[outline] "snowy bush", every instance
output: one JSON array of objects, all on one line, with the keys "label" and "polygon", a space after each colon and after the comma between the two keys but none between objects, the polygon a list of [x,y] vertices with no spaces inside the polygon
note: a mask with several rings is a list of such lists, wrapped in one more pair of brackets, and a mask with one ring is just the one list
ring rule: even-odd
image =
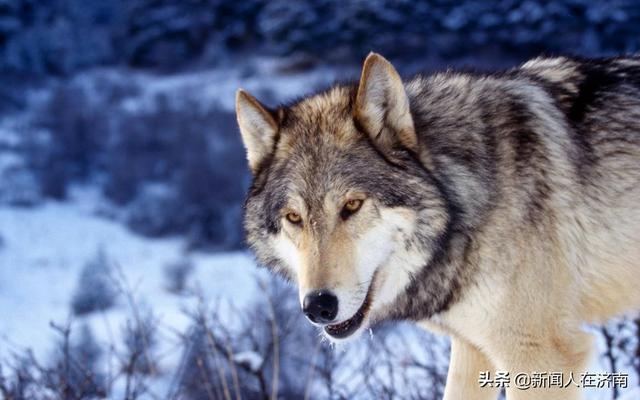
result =
[{"label": "snowy bush", "polygon": [[83,67],[94,66],[118,60],[116,47],[118,34],[121,30],[120,21],[125,1],[115,0],[106,2],[57,0],[51,1],[15,0],[0,2],[0,69],[25,73],[46,74],[53,73],[62,75],[71,73]]},{"label": "snowy bush", "polygon": [[13,365],[8,363],[4,365],[0,366],[0,393],[7,399],[24,399],[37,398],[36,392],[43,392],[39,382],[35,382],[32,376],[32,360],[23,356],[18,356]]},{"label": "snowy bush", "polygon": [[81,272],[72,301],[71,306],[75,315],[83,315],[98,311],[106,310],[114,306],[116,302],[118,293],[112,274],[112,267],[111,262],[103,251],[99,250],[94,257],[86,263]]},{"label": "snowy bush", "polygon": [[124,333],[124,340],[126,348],[126,354],[125,359],[128,361],[125,367],[127,373],[130,374],[140,373],[145,375],[152,374],[156,371],[155,359],[154,358],[157,342],[156,335],[157,323],[151,311],[144,307],[134,312],[134,318],[127,321]]},{"label": "snowy bush", "polygon": [[127,19],[127,35],[131,39],[126,42],[127,57],[133,65],[166,67],[175,65],[177,60],[184,60],[201,53],[205,46],[215,18],[215,10],[209,2],[203,1],[159,2],[151,0],[139,0],[130,3],[126,13]]},{"label": "snowy bush", "polygon": [[59,326],[52,323],[51,328],[57,333],[55,347],[50,360],[46,363],[40,363],[31,352],[16,355],[13,363],[5,362],[0,365],[0,395],[7,400],[94,399],[107,397],[108,387],[107,378],[103,371],[103,349],[94,338],[93,334],[88,325],[82,325],[78,333],[72,331],[71,325]]},{"label": "snowy bush", "polygon": [[33,172],[29,169],[22,166],[17,165],[0,170],[0,181],[2,184],[0,187],[0,203],[11,205],[26,207],[34,206],[41,202],[40,186]]},{"label": "snowy bush", "polygon": [[25,147],[27,161],[39,180],[42,193],[46,196],[61,199],[66,197],[68,185],[73,181],[83,182],[90,178],[102,160],[101,151],[108,137],[108,119],[103,107],[97,107],[90,96],[81,88],[71,84],[62,84],[53,89],[48,99],[37,111],[35,125],[32,130],[27,132]]},{"label": "snowy bush", "polygon": [[33,85],[33,81],[27,78],[8,73],[4,73],[0,78],[0,115],[7,115],[24,110],[27,104],[26,94],[28,93],[28,88]]},{"label": "snowy bush", "polygon": [[[178,385],[176,392],[180,393],[187,399],[193,400],[210,397],[212,393],[223,393],[223,386],[217,373],[223,367],[216,365],[214,360],[224,359],[219,350],[212,347],[207,336],[207,330],[201,326],[196,325],[187,333],[186,342],[188,345],[184,350]],[[213,354],[215,358],[210,355]]]},{"label": "snowy bush", "polygon": [[[51,325],[59,334],[52,362],[41,363],[30,354],[20,354],[13,364],[0,359],[0,391],[6,398],[42,400],[54,398],[91,399],[98,397],[136,399],[145,398],[145,392],[155,398],[176,398],[194,400],[213,398],[271,398],[274,392],[277,398],[357,399],[370,400],[384,398],[437,400],[442,398],[447,369],[449,349],[447,339],[428,334],[411,324],[393,322],[374,327],[372,333],[342,346],[333,347],[319,338],[318,333],[301,315],[295,289],[271,277],[267,282],[261,282],[254,303],[240,309],[204,306],[210,302],[201,301],[199,307],[188,315],[193,323],[185,330],[176,333],[171,326],[167,329],[148,307],[132,306],[120,338],[115,343],[95,341],[88,327],[81,327],[79,332],[72,334],[70,326]],[[595,332],[601,342],[601,358],[607,370],[630,373],[629,383],[634,384],[640,346],[640,320],[620,319]],[[625,389],[618,391],[619,398],[633,398],[633,391]],[[176,352],[182,355],[179,360],[162,355]],[[233,312],[233,324],[227,321],[229,311]]]},{"label": "snowy bush", "polygon": [[179,212],[181,206],[179,197],[175,192],[173,188],[163,184],[145,184],[127,208],[127,224],[132,230],[145,236],[156,237],[177,232],[184,226],[184,220],[183,215]]},{"label": "snowy bush", "polygon": [[371,337],[367,336],[346,346],[335,348],[320,340],[317,331],[302,316],[295,291],[292,287],[272,277],[260,285],[264,290],[257,294],[255,303],[240,313],[232,329],[221,322],[215,310],[200,309],[193,317],[193,325],[189,332],[181,364],[179,386],[175,390],[189,400],[223,396],[225,392],[245,398],[270,398],[275,389],[279,398],[308,398],[327,399],[343,398],[378,399],[384,394],[390,398],[411,399],[440,399],[446,372],[448,348],[445,340],[432,337],[408,325],[392,330],[390,325],[377,330]]},{"label": "snowy bush", "polygon": [[[245,189],[248,185],[248,172],[244,158],[244,153],[233,114],[215,107],[202,107],[195,99],[183,98],[175,102],[165,96],[154,98],[153,107],[136,114],[123,114],[119,123],[118,136],[107,152],[105,194],[114,201],[131,206],[129,223],[136,231],[149,235],[185,234],[193,247],[209,247],[227,249],[237,247],[241,241],[240,206]],[[147,187],[146,182],[163,183]]]},{"label": "snowy bush", "polygon": [[103,349],[96,343],[92,332],[86,324],[82,326],[79,333],[79,338],[71,337],[71,327],[58,327],[54,325],[54,329],[58,330],[61,337],[54,354],[52,365],[44,371],[43,377],[45,384],[50,390],[63,398],[76,399],[103,398],[106,393],[105,378],[100,369],[100,363]]},{"label": "snowy bush", "polygon": [[[205,105],[196,96],[181,92],[179,96],[160,94],[149,99],[147,106],[131,111],[123,104],[133,96],[137,96],[139,88],[136,84],[119,82],[106,74],[98,74],[93,78],[58,84],[39,108],[36,126],[28,131],[24,146],[28,167],[38,184],[34,187],[48,197],[65,199],[69,184],[80,183],[98,184],[108,199],[125,210],[124,215],[127,224],[135,231],[146,236],[185,235],[193,248],[238,249],[242,240],[240,205],[249,182],[249,175],[234,115],[215,105]],[[13,196],[27,191],[11,191]]]},{"label": "snowy bush", "polygon": [[300,53],[330,61],[357,62],[370,50],[378,51],[396,60],[414,61],[418,58],[440,61],[489,59],[495,64],[509,63],[543,53],[569,52],[590,55],[636,51],[640,46],[637,24],[631,22],[640,9],[637,3],[630,0],[612,1],[504,1],[496,3],[473,0],[454,2],[428,1],[342,1],[334,0],[291,4],[284,0],[269,1],[257,16],[258,25],[266,46],[270,51],[283,56]]},{"label": "snowy bush", "polygon": [[185,258],[173,262],[165,266],[164,270],[166,282],[166,286],[169,291],[176,294],[184,293],[187,287],[188,280],[194,269],[194,266],[191,260],[185,257]]}]

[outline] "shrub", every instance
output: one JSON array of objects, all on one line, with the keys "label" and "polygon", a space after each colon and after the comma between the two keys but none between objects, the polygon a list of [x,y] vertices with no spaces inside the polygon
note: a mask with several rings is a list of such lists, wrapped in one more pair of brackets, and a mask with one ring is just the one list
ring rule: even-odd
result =
[{"label": "shrub", "polygon": [[218,106],[205,106],[200,99],[185,91],[178,90],[170,95],[160,93],[138,108],[125,107],[123,101],[140,94],[137,83],[124,83],[105,73],[86,79],[78,79],[58,84],[39,110],[37,126],[29,131],[25,145],[28,163],[43,195],[59,199],[65,199],[69,183],[94,182],[101,186],[103,194],[116,205],[126,207],[125,221],[132,230],[146,236],[185,235],[191,247],[221,249],[239,248],[242,236],[240,205],[249,182],[243,148],[238,134],[234,115]]},{"label": "shrub", "polygon": [[106,396],[105,378],[99,370],[102,353],[102,349],[96,342],[88,325],[82,325],[77,341],[72,339],[70,327],[58,327],[54,325],[54,329],[58,330],[62,337],[56,348],[52,365],[48,368],[41,371],[45,386],[62,398],[77,399],[102,398]]},{"label": "shrub", "polygon": [[171,263],[165,266],[164,270],[167,289],[171,292],[177,294],[183,293],[187,287],[188,279],[194,270],[194,266],[191,260],[185,258]]},{"label": "shrub", "polygon": [[0,203],[18,206],[27,207],[33,206],[37,204],[41,201],[40,185],[39,185],[36,177],[32,171],[22,166],[16,165],[0,171],[0,182],[3,182],[0,186]]},{"label": "shrub", "polygon": [[127,321],[124,334],[124,341],[126,349],[125,364],[124,369],[127,374],[132,375],[139,373],[147,375],[152,374],[157,370],[154,358],[154,353],[156,345],[156,336],[157,322],[149,308],[144,307],[135,312],[134,318]]},{"label": "shrub", "polygon": [[180,98],[178,102],[166,96],[159,96],[154,99],[152,107],[137,114],[125,114],[120,118],[117,140],[107,150],[105,195],[119,204],[128,204],[128,225],[136,231],[149,236],[176,234],[185,234],[192,247],[224,249],[237,248],[241,242],[240,207],[245,189],[248,185],[248,172],[245,165],[244,154],[233,114],[215,107],[203,107],[196,100],[189,97]]},{"label": "shrub", "polygon": [[73,294],[71,306],[75,315],[83,315],[98,311],[104,311],[114,306],[116,302],[118,293],[113,279],[111,262],[103,251],[99,250],[95,256],[86,263],[81,272],[74,295]]},{"label": "shrub", "polygon": [[102,107],[95,105],[95,100],[82,88],[73,84],[60,84],[53,89],[50,97],[36,112],[37,119],[33,130],[28,132],[25,148],[27,161],[39,180],[41,189],[44,195],[58,199],[66,198],[67,185],[73,181],[82,182],[91,177],[101,162],[102,151],[108,138],[108,118]]},{"label": "shrub", "polygon": [[153,237],[157,237],[182,231],[185,225],[184,216],[181,212],[181,205],[179,195],[175,192],[173,188],[165,184],[145,184],[127,208],[127,224],[134,231],[143,235]]}]

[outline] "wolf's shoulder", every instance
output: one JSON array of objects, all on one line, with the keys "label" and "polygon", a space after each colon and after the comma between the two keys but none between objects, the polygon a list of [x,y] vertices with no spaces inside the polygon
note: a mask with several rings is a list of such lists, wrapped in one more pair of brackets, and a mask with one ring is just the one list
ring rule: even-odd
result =
[{"label": "wolf's shoulder", "polygon": [[640,55],[623,56],[603,58],[555,57],[539,57],[526,62],[514,71],[520,77],[533,80],[546,87],[560,98],[562,103],[569,104],[575,108],[577,103],[588,105],[608,95],[622,95],[640,98]]}]

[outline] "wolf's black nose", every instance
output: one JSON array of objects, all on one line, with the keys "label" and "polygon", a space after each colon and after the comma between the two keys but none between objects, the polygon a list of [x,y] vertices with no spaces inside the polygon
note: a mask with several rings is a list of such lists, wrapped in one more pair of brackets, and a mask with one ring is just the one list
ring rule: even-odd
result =
[{"label": "wolf's black nose", "polygon": [[303,301],[303,311],[309,320],[315,323],[328,323],[334,320],[338,312],[338,298],[329,291],[323,290],[319,291],[316,291],[306,296]]}]

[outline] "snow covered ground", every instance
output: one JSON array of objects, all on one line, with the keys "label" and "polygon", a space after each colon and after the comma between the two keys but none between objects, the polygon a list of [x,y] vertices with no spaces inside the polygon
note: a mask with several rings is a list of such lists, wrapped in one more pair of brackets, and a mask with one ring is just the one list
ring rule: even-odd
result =
[{"label": "snow covered ground", "polygon": [[[0,360],[18,350],[33,349],[37,356],[47,356],[56,333],[49,327],[50,321],[63,326],[70,317],[75,325],[87,317],[72,317],[70,306],[82,266],[101,249],[115,265],[119,281],[130,288],[137,304],[148,304],[163,327],[169,330],[184,331],[190,321],[184,311],[194,308],[199,300],[193,296],[179,296],[168,292],[164,266],[189,256],[196,268],[189,279],[189,286],[199,292],[207,302],[227,301],[240,308],[251,300],[257,289],[257,271],[250,255],[242,252],[213,255],[198,253],[185,255],[183,241],[179,239],[148,239],[133,234],[120,223],[95,215],[92,192],[75,192],[70,202],[49,201],[37,208],[0,207],[0,235],[3,241],[0,253]],[[87,318],[96,335],[100,340],[111,341],[110,335],[118,333],[130,312],[126,298],[121,298],[115,307]]]}]

